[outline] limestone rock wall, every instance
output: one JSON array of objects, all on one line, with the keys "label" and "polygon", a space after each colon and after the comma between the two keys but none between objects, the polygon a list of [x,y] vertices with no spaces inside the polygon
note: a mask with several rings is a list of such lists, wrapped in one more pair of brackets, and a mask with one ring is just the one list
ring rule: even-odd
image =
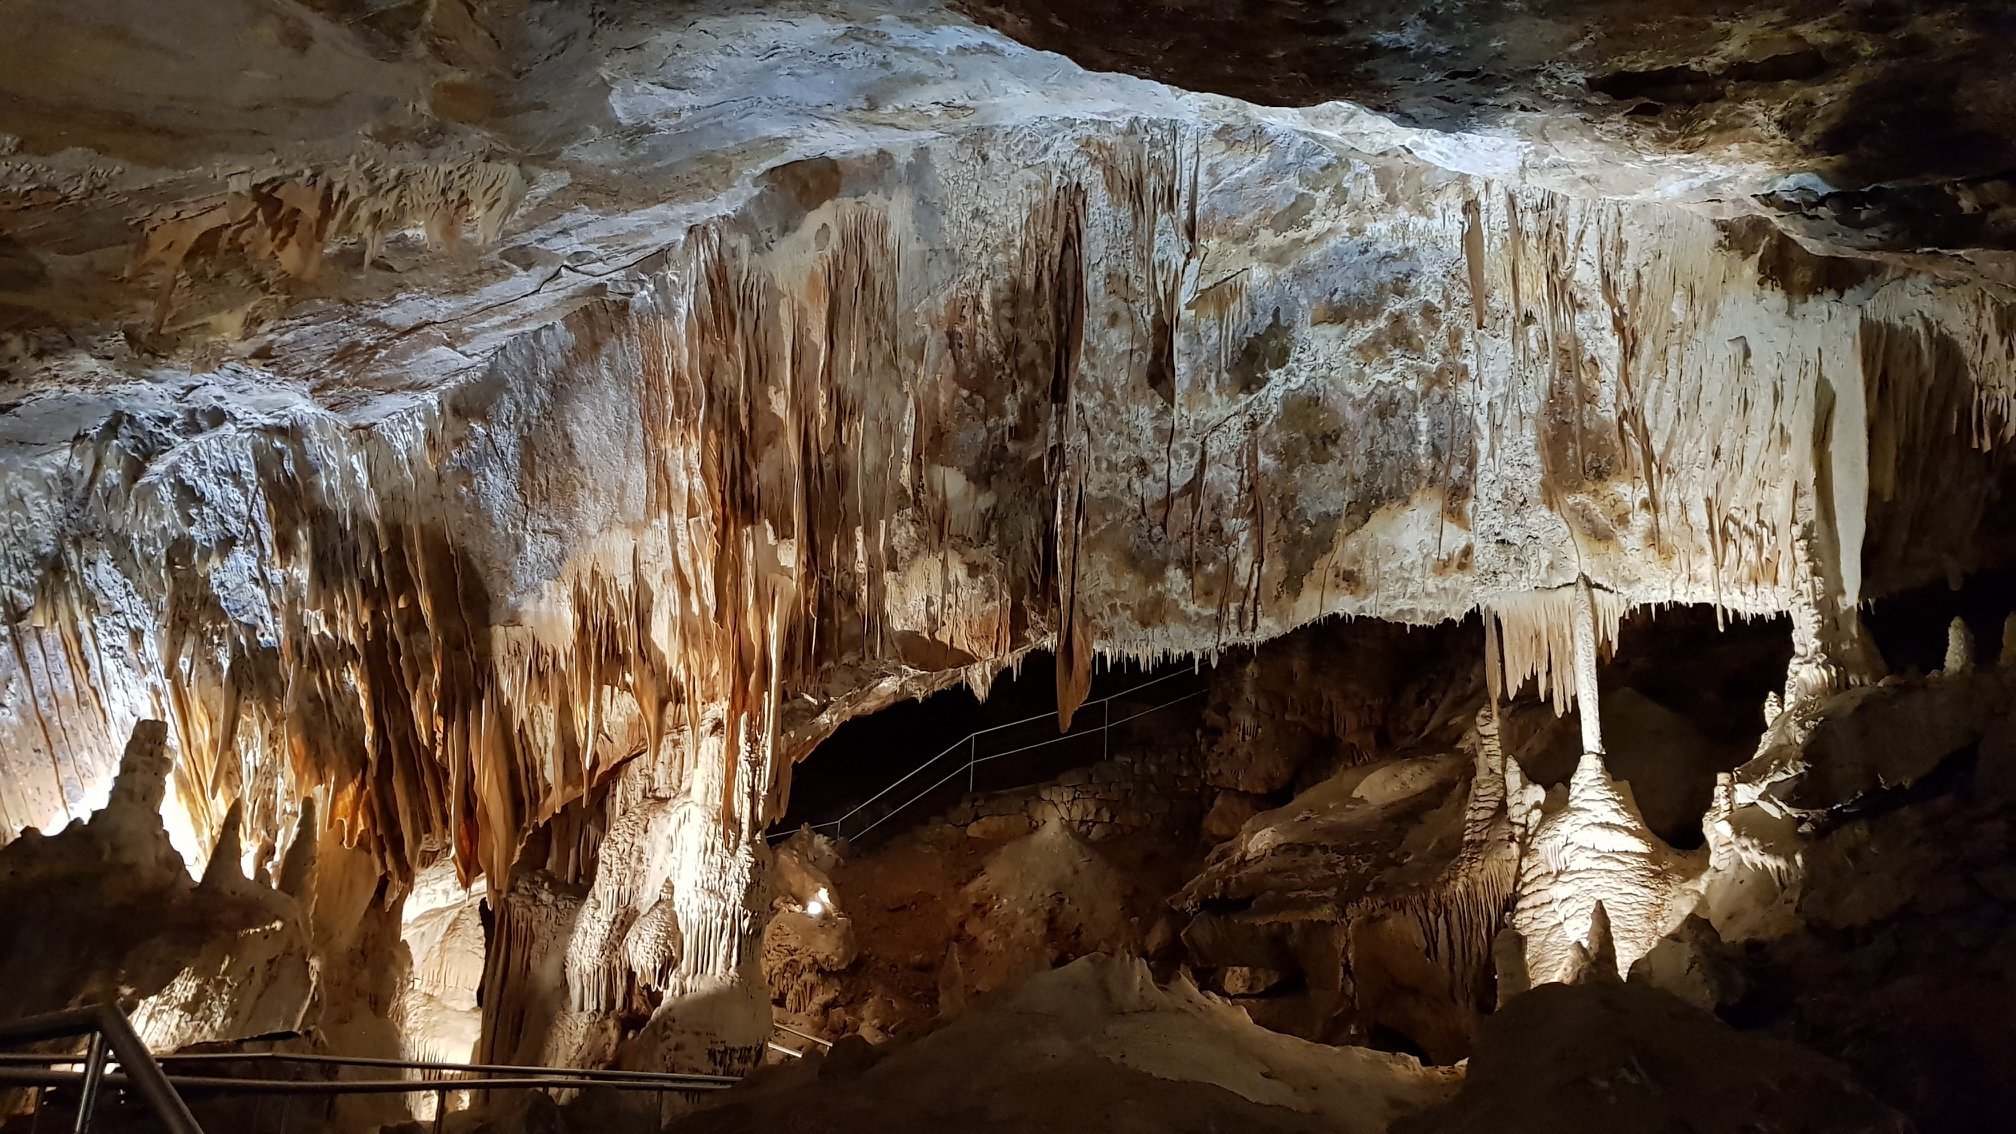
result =
[{"label": "limestone rock wall", "polygon": [[[464,854],[501,870],[513,833],[636,751],[717,711],[730,748],[762,747],[789,726],[792,697],[858,696],[902,672],[1002,658],[1047,634],[1090,648],[1147,656],[1215,649],[1337,610],[1430,620],[1585,575],[1628,601],[1715,601],[1736,609],[1782,609],[1793,601],[1794,501],[1824,499],[1848,536],[1860,535],[1870,429],[1827,372],[1861,373],[1860,327],[1948,324],[1980,345],[1980,361],[1942,378],[1973,383],[1988,440],[2003,361],[1987,294],[1899,279],[1865,306],[1831,296],[1792,301],[1757,280],[1711,224],[1639,206],[1472,194],[1486,187],[1410,169],[1422,182],[1379,191],[1381,166],[1276,136],[1174,138],[1148,131],[1107,159],[1002,137],[999,172],[1022,171],[1022,200],[992,184],[907,198],[984,208],[957,257],[903,259],[906,235],[873,200],[826,201],[784,238],[727,222],[697,230],[636,299],[588,307],[515,347],[437,403],[360,432],[310,404],[289,405],[258,430],[226,425],[182,441],[183,421],[122,416],[84,449],[20,446],[14,466],[53,547],[15,583],[35,614],[11,628],[19,823],[86,802],[121,719],[158,698],[174,714],[188,758],[177,787],[194,801],[245,794],[255,822],[281,817],[284,775],[356,786],[337,807],[396,864],[411,833],[453,829]],[[1194,315],[1234,295],[1198,289],[1173,327],[1171,400],[1158,395],[1134,299],[1185,240],[1126,196],[1175,190],[1184,160],[1205,162],[1222,197],[1197,200],[1243,296],[1222,318]],[[1282,268],[1246,259],[1269,245],[1249,185],[1296,152],[1342,182]],[[1471,203],[1516,238],[1482,256],[1486,329],[1443,318],[1472,302],[1463,251]],[[1306,296],[1379,277],[1427,298],[1340,324]],[[120,476],[110,457],[161,446],[163,460]],[[1315,260],[1361,249],[1376,262],[1315,275]],[[926,153],[946,168],[971,168],[976,141]],[[290,699],[309,736],[287,739],[273,709]],[[1002,305],[1034,305],[1039,321],[997,322]],[[1427,327],[1474,348],[1447,354],[1421,336]],[[754,801],[765,785],[712,756]],[[199,834],[216,805],[188,804]],[[1432,361],[1454,384],[1418,380]],[[898,191],[871,173],[864,195]]]},{"label": "limestone rock wall", "polygon": [[[516,74],[526,97],[488,125],[521,149],[505,171],[441,116],[457,99],[429,86],[435,135],[387,108],[434,71],[362,66],[353,114],[407,149],[345,153],[338,121],[285,178],[228,166],[259,137],[208,138],[190,162],[133,149],[96,183],[148,208],[136,234],[90,212],[75,154],[35,149],[9,172],[24,186],[29,328],[12,343],[0,433],[1,820],[11,834],[99,807],[131,723],[157,715],[173,726],[172,835],[195,862],[237,806],[257,847],[278,843],[313,797],[320,821],[401,885],[443,852],[516,908],[520,873],[544,872],[555,893],[488,964],[487,1013],[570,1020],[556,1054],[600,1059],[679,998],[747,999],[762,875],[757,833],[788,786],[788,765],[846,714],[958,679],[981,681],[1025,648],[1055,648],[1063,716],[1083,697],[1094,657],[1209,654],[1339,612],[1426,623],[1489,607],[1508,677],[1568,690],[1564,607],[1534,593],[1589,580],[1609,621],[1636,603],[1711,602],[1732,610],[1833,609],[1926,568],[1921,558],[1863,576],[1871,521],[1943,501],[1934,450],[1998,445],[2012,426],[2009,302],[1992,284],[1859,263],[1847,272],[1743,226],[1645,201],[1575,197],[1434,165],[1373,124],[1349,134],[1292,116],[1069,70],[933,9],[832,13],[720,5],[688,25],[628,8],[598,27],[547,13],[495,41],[514,60],[461,60],[476,78]],[[596,810],[594,853],[519,866],[527,840],[581,840],[568,808]],[[1966,562],[1984,502],[1954,503],[1938,562]],[[711,1066],[759,1042],[751,1022],[709,1030],[693,1059]],[[308,48],[351,51],[329,20],[304,16]],[[191,89],[164,103],[180,115],[226,93]]]}]

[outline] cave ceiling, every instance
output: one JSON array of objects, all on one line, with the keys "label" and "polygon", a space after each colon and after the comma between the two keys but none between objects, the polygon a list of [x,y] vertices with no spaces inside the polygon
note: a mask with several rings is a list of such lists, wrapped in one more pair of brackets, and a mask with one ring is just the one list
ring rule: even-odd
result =
[{"label": "cave ceiling", "polygon": [[[2005,199],[2016,156],[2011,85],[1997,59],[2016,19],[2005,5],[1989,2],[1918,6],[1889,3],[1644,3],[1632,0],[1521,3],[1345,2],[1126,0],[960,0],[955,7],[1031,46],[1064,54],[1087,68],[1120,72],[1269,105],[1306,107],[1343,99],[1406,124],[1442,132],[1477,132],[1589,146],[1647,164],[1689,164],[1702,176],[1678,194],[1731,205],[1762,190],[1768,207],[1792,226],[1848,247],[2008,247],[2007,220],[1991,202]],[[1617,172],[1583,171],[1593,182]]]},{"label": "cave ceiling", "polygon": [[1422,622],[1499,611],[1508,672],[1564,684],[1559,589],[1587,577],[1610,624],[1630,605],[1707,602],[1736,613],[1827,612],[1982,559],[2016,380],[2001,212],[2011,137],[1997,7],[1647,5],[691,3],[34,0],[0,9],[0,616],[0,749],[9,753],[8,829],[59,822],[101,800],[134,719],[171,721],[184,847],[206,846],[233,799],[257,830],[286,830],[306,790],[395,873],[451,848],[469,869],[505,873],[524,834],[621,773],[640,799],[701,792],[747,833],[774,808],[788,763],[848,713],[992,672],[1033,647],[1055,648],[1067,711],[1099,656],[1203,656],[1340,612]]}]

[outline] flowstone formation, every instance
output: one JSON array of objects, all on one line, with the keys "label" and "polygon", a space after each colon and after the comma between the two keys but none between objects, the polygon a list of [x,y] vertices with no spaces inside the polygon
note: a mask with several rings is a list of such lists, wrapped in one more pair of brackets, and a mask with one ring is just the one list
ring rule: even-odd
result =
[{"label": "flowstone formation", "polygon": [[[411,958],[354,972],[318,963],[291,1027],[332,1051],[741,1072],[770,1038],[765,950],[842,966],[852,945],[779,924],[808,908],[762,834],[785,809],[793,765],[845,719],[1054,653],[1059,724],[1070,725],[1102,660],[1216,659],[1335,614],[1421,625],[1480,616],[1482,668],[1420,721],[1423,751],[1391,753],[1404,713],[1326,701],[1329,728],[1363,724],[1348,756],[1298,782],[1270,760],[1216,762],[1218,852],[1188,906],[1251,895],[1283,847],[1372,864],[1312,899],[1352,926],[1319,942],[1326,995],[1302,1031],[1403,1028],[1456,1059],[1507,986],[1632,967],[1698,916],[1731,941],[1788,932],[1800,894],[1802,787],[1839,703],[1883,677],[1859,616],[1866,601],[2002,561],[2016,366],[1997,174],[1937,169],[1922,186],[1834,185],[1857,166],[1813,160],[1800,121],[1724,135],[1788,66],[1876,90],[1902,65],[1861,24],[1803,17],[1776,47],[1740,20],[1692,74],[1612,52],[1606,98],[1700,107],[1683,125],[1596,121],[1579,99],[1550,98],[1504,123],[1418,114],[1412,87],[1311,87],[1372,104],[1196,93],[1151,57],[1128,78],[1045,54],[1034,5],[886,3],[168,0],[151,8],[30,1],[1,11],[0,344],[0,828],[24,854],[42,831],[115,811],[121,744],[156,719],[174,763],[157,810],[190,874],[283,877],[294,848],[317,847],[321,869],[289,922],[303,955]],[[1791,620],[1794,659],[1755,759],[1717,785],[1698,852],[1668,847],[1606,766],[1597,665],[1631,612],[1677,603]],[[1530,784],[1496,739],[1501,709],[1526,688],[1581,717],[1580,764],[1556,796]],[[1987,24],[1924,18],[1928,59],[1978,60]],[[245,1039],[252,1025],[225,1017],[174,1028],[174,1042]],[[1956,72],[1991,133],[2002,87]],[[1292,788],[1342,812],[1297,817]],[[1244,943],[1288,952],[1278,924]],[[1242,954],[1210,966],[1287,972]],[[1385,839],[1418,818],[1421,846]]]},{"label": "flowstone formation", "polygon": [[169,768],[163,722],[145,721],[138,724],[121,758],[120,771],[104,809],[48,837],[32,832],[0,849],[0,897],[9,909],[35,912],[8,920],[0,942],[11,1014],[30,1015],[95,1001],[119,1003],[150,1046],[170,1049],[203,1039],[291,1031],[300,1025],[311,992],[310,948],[299,898],[305,896],[313,869],[312,844],[295,848],[276,887],[242,875],[235,812],[200,881],[190,878],[161,825],[160,811]]},{"label": "flowstone formation", "polygon": [[1375,1133],[1450,1096],[1454,1076],[1409,1058],[1358,1048],[1329,1048],[1256,1028],[1240,1012],[1180,981],[1160,988],[1140,961],[1094,955],[1037,976],[980,1012],[892,1052],[849,1046],[753,1077],[726,1101],[694,1116],[680,1128],[708,1134],[792,1125],[815,1131],[1040,1130],[1148,1129],[1198,1133],[1231,1128],[1265,1131]]}]

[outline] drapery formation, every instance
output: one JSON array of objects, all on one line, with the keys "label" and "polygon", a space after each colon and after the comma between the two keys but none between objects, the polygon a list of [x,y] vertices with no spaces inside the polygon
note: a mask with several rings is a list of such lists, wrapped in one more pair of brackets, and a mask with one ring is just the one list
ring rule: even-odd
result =
[{"label": "drapery formation", "polygon": [[[601,814],[565,932],[634,945],[620,971],[569,974],[572,1011],[610,1011],[634,992],[734,970],[749,934],[732,924],[783,769],[847,711],[993,670],[1038,643],[1058,649],[1061,716],[1082,700],[1095,657],[1207,654],[1337,612],[1425,622],[1488,607],[1508,683],[1536,676],[1565,701],[1568,640],[1548,592],[1585,577],[1599,589],[1605,631],[1633,604],[1706,601],[1743,614],[1842,605],[1965,557],[1984,502],[1939,497],[1940,438],[1957,429],[1992,466],[2010,427],[2010,308],[1992,289],[1879,268],[1830,277],[1783,238],[1650,205],[1576,199],[1470,178],[1272,126],[1061,119],[752,170],[750,193],[714,219],[675,233],[627,279],[501,349],[462,383],[361,416],[331,390],[267,389],[247,361],[190,376],[178,403],[85,401],[58,419],[72,434],[5,452],[5,505],[25,535],[8,549],[0,728],[9,830],[80,815],[99,799],[133,720],[167,718],[179,752],[171,813],[192,859],[239,801],[251,858],[278,858],[306,796],[398,879],[445,854],[507,894],[525,843],[575,807]],[[1946,516],[1937,553],[1894,536],[1904,514]],[[657,837],[612,843],[626,817],[650,814]],[[641,935],[616,910],[672,910]]]}]

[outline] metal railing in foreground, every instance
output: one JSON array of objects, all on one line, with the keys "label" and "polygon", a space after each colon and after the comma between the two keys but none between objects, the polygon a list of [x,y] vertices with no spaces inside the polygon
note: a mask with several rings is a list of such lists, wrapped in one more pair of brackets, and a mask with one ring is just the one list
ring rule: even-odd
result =
[{"label": "metal railing in foreground", "polygon": [[[783,1034],[806,1041],[815,1046],[823,1052],[831,1050],[834,1046],[833,1042],[785,1024],[773,1022],[773,1034]],[[808,1052],[776,1042],[774,1039],[766,1041],[766,1049],[793,1059],[803,1059]]]},{"label": "metal railing in foreground", "polygon": [[[1112,715],[1113,702],[1134,696],[1144,690],[1185,676],[1198,676],[1194,670],[1180,670],[1144,682],[1129,689],[1081,705],[1076,714],[1081,719],[1091,719],[1090,709],[1101,710],[1101,720],[1092,726],[998,752],[980,755],[977,747],[982,736],[1056,717],[1054,710],[974,730],[925,761],[837,819],[805,825],[836,838],[859,839],[964,773],[968,778],[968,790],[972,791],[976,769],[991,761],[1101,734],[1103,744],[1110,746],[1110,729],[1207,693],[1207,686],[1134,712],[1116,720]],[[849,824],[892,793],[964,748],[966,759],[910,797],[869,818],[862,819],[858,830],[848,831]],[[774,843],[789,837],[797,828],[773,830],[768,839]]]},{"label": "metal railing in foreground", "polygon": [[[121,1014],[103,1006],[0,1024],[0,1047],[84,1035],[86,1023],[112,1042],[113,1060],[96,1041],[84,1055],[55,1053],[0,1053],[0,1085],[34,1088],[79,1087],[76,1134],[88,1132],[98,1099],[106,1088],[136,1092],[172,1134],[202,1134],[181,1095],[334,1096],[368,1094],[436,1094],[436,1130],[447,1112],[446,1097],[451,1092],[527,1089],[601,1089],[684,1094],[725,1089],[739,1080],[718,1075],[405,1060],[273,1052],[211,1052],[151,1056]],[[318,1079],[262,1078],[223,1074],[195,1074],[166,1069],[207,1065],[269,1064],[332,1067],[365,1067],[427,1073],[417,1078]],[[82,1063],[82,1070],[63,1069]]]},{"label": "metal railing in foreground", "polygon": [[[81,1056],[30,1056],[38,1060],[84,1064],[81,1071],[62,1073],[80,1089],[74,1130],[79,1134],[88,1131],[101,1091],[109,1085],[137,1094],[170,1134],[202,1134],[179,1093],[132,1028],[125,1016],[113,1007],[103,1004],[0,1022],[0,1048],[85,1037],[88,1050]],[[0,1067],[0,1083],[48,1086],[13,1077],[18,1068]],[[26,1069],[26,1074],[45,1078],[57,1074],[51,1069]],[[124,1073],[108,1073],[107,1065],[115,1055]]]}]

